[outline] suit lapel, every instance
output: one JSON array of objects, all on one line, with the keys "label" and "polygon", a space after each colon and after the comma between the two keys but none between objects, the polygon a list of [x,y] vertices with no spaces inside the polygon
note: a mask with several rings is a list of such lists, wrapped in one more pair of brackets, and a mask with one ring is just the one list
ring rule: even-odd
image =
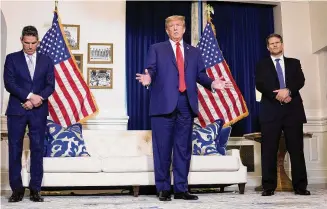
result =
[{"label": "suit lapel", "polygon": [[184,42],[184,67],[186,71],[187,67],[189,55],[189,51],[190,47]]},{"label": "suit lapel", "polygon": [[288,84],[289,72],[290,69],[288,68],[289,64],[288,60],[289,62],[289,59],[288,58],[284,56],[284,62],[285,76],[285,84],[287,88]]},{"label": "suit lapel", "polygon": [[172,61],[176,68],[177,70],[177,64],[175,55],[171,44],[169,40],[167,41],[166,42],[166,49],[167,53],[170,57]]},{"label": "suit lapel", "polygon": [[22,65],[22,72],[21,72],[24,76],[24,77],[28,78],[31,82],[32,81],[28,67],[25,55],[23,51],[23,49],[20,54],[20,57]]},{"label": "suit lapel", "polygon": [[269,57],[267,61],[269,67],[268,67],[270,71],[274,76],[274,78],[278,80],[278,77],[276,69],[274,63],[274,61]]},{"label": "suit lapel", "polygon": [[40,69],[39,64],[41,55],[40,57],[41,54],[37,53],[36,53],[36,61],[34,74],[33,79],[34,80],[38,74],[38,73]]}]

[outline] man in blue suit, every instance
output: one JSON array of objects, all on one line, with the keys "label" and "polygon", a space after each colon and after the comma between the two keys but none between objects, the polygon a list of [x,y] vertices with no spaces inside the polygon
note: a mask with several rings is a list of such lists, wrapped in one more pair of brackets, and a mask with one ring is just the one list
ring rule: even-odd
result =
[{"label": "man in blue suit", "polygon": [[28,133],[30,141],[31,161],[31,168],[30,170],[31,178],[29,186],[30,192],[30,200],[37,202],[43,202],[43,198],[40,195],[41,186],[43,175],[43,151],[46,127],[46,121],[48,113],[48,97],[53,93],[55,85],[54,76],[54,66],[52,60],[45,55],[36,52],[39,42],[37,29],[33,26],[27,26],[22,29],[21,41],[23,50],[7,55],[4,68],[4,84],[6,89],[10,94],[7,111],[6,110],[8,130],[9,152],[9,180],[11,188],[13,192],[8,202],[17,202],[23,199],[25,189],[22,184],[21,171],[22,166],[21,162],[23,143],[23,139],[25,134],[26,126],[28,126]]},{"label": "man in blue suit", "polygon": [[136,74],[136,79],[145,86],[150,86],[150,108],[149,113],[151,117],[153,148],[155,176],[156,187],[160,201],[170,201],[171,177],[170,173],[171,159],[172,151],[173,155],[174,199],[197,200],[197,196],[193,195],[188,192],[188,178],[192,149],[192,129],[194,117],[197,117],[198,111],[198,103],[197,82],[206,88],[210,90],[227,88],[231,87],[231,83],[226,81],[218,80],[213,81],[207,76],[205,67],[199,50],[183,41],[183,35],[185,31],[185,17],[175,15],[166,18],[165,25],[166,31],[169,37],[169,41],[155,44],[151,46],[149,50],[147,67],[144,74]]}]

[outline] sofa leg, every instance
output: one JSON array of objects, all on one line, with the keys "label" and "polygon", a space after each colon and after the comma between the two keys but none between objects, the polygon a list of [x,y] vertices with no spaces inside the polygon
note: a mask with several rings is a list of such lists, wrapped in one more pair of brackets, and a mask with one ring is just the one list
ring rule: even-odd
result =
[{"label": "sofa leg", "polygon": [[139,193],[139,186],[133,186],[133,195],[134,197],[138,197]]},{"label": "sofa leg", "polygon": [[220,186],[220,188],[219,192],[221,193],[225,192],[224,191],[225,186]]},{"label": "sofa leg", "polygon": [[239,190],[239,194],[244,194],[245,188],[245,184],[247,183],[240,183],[239,185],[238,183]]}]

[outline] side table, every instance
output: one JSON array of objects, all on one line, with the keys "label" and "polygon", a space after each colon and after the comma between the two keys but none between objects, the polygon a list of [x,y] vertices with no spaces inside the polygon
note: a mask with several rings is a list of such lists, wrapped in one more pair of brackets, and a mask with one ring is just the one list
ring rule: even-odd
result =
[{"label": "side table", "polygon": [[[276,191],[293,191],[293,188],[292,183],[290,179],[287,175],[285,171],[284,164],[284,160],[287,152],[285,142],[285,138],[283,132],[280,139],[279,146],[279,147],[277,155],[277,186]],[[258,132],[256,133],[252,133],[243,135],[245,139],[252,140],[261,143],[261,134],[262,133]],[[304,132],[303,137],[312,137],[312,133],[305,133]],[[255,188],[255,191],[262,191],[262,185],[260,186]]]}]

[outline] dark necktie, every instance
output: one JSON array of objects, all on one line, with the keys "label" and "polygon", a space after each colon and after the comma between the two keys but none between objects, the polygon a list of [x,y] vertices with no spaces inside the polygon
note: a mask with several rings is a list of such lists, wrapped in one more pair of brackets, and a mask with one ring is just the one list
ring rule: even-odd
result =
[{"label": "dark necktie", "polygon": [[186,89],[185,79],[184,72],[184,61],[179,41],[178,43],[177,41],[176,46],[176,58],[177,64],[179,75],[179,90],[180,92],[184,92]]},{"label": "dark necktie", "polygon": [[280,86],[280,89],[282,89],[286,87],[283,74],[282,68],[279,61],[281,60],[279,59],[275,59],[276,63],[276,69],[277,73]]}]

